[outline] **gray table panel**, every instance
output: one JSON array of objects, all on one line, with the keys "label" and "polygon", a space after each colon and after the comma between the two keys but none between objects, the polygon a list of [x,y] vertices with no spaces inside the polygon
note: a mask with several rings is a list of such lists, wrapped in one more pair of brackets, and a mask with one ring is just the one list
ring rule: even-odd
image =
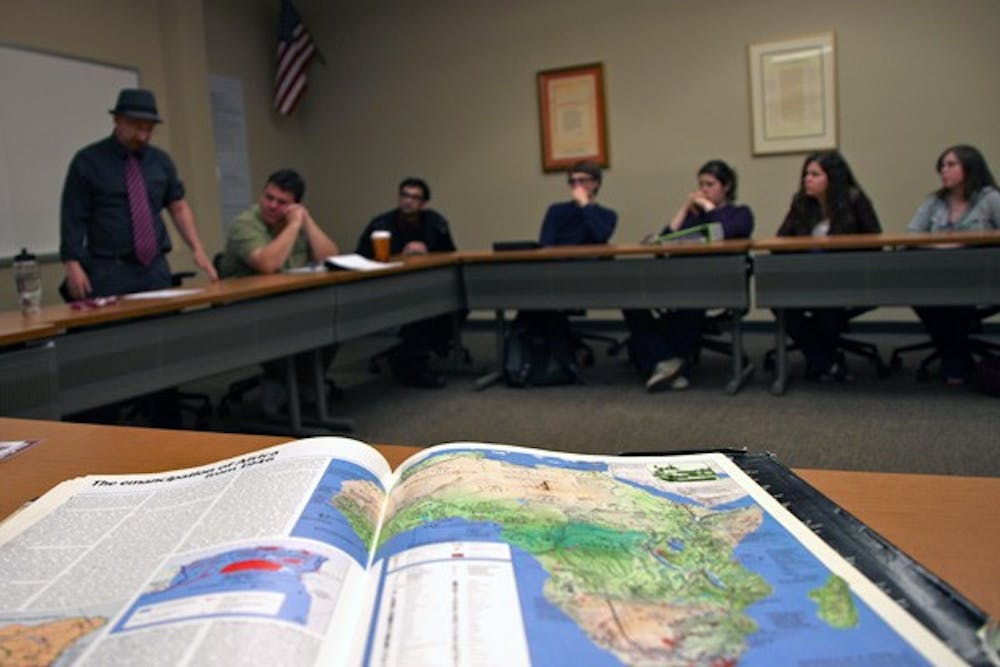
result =
[{"label": "gray table panel", "polygon": [[460,269],[456,266],[387,276],[374,279],[336,285],[335,341],[342,341],[430,317],[460,310],[464,307]]},{"label": "gray table panel", "polygon": [[614,260],[579,260],[470,264],[463,267],[467,304],[470,309],[564,308],[652,308],[656,307],[695,308],[747,308],[746,256],[740,254],[657,258],[621,258]]},{"label": "gray table panel", "polygon": [[993,304],[1000,302],[1000,248],[971,248],[948,250],[871,251],[760,255],[754,257],[756,305],[768,308],[838,306],[957,305]]},{"label": "gray table panel", "polygon": [[8,350],[0,353],[0,414],[13,417],[48,419],[58,419],[57,398],[57,363],[54,345],[51,342],[39,345],[34,345],[21,349]]},{"label": "gray table panel", "polygon": [[65,414],[132,397],[194,379],[329,344],[333,337],[333,289],[323,288],[209,309],[123,323],[112,326],[67,334],[57,341],[60,412]]}]

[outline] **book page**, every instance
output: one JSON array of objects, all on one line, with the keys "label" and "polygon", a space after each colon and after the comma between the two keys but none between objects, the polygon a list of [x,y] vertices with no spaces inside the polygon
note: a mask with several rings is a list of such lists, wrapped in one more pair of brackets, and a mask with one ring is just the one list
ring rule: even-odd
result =
[{"label": "book page", "polygon": [[358,659],[371,665],[684,664],[963,664],[947,647],[857,571],[720,453],[665,457],[595,457],[492,445],[461,443],[428,449],[401,466],[388,499],[373,564],[370,632]]},{"label": "book page", "polygon": [[236,664],[247,665],[312,664],[326,635],[354,623],[356,599],[368,584],[365,570],[390,475],[389,465],[375,449],[345,438],[316,438],[262,450],[197,468],[145,475],[90,476],[65,483],[0,526],[0,654],[14,664]]}]

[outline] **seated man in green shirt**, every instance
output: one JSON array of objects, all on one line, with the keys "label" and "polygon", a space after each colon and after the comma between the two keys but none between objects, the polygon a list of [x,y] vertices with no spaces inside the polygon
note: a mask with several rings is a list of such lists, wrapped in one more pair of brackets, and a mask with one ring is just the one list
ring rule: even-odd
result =
[{"label": "seated man in green shirt", "polygon": [[[219,263],[219,276],[225,278],[274,273],[304,266],[311,262],[318,262],[339,252],[336,244],[316,223],[305,206],[301,204],[305,188],[304,180],[295,170],[283,169],[270,174],[257,203],[237,217],[228,229],[225,250]],[[270,416],[275,416],[287,401],[282,361],[264,363],[264,378],[261,384],[260,403],[262,410]],[[315,400],[311,353],[301,353],[295,357],[297,375],[305,401]],[[327,368],[337,350],[335,344],[322,349],[323,369]]]}]

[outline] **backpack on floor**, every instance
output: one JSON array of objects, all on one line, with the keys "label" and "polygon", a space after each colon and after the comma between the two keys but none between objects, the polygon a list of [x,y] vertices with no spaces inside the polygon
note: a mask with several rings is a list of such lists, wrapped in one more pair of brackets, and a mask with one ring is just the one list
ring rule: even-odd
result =
[{"label": "backpack on floor", "polygon": [[527,311],[518,315],[511,327],[505,340],[504,373],[507,383],[513,387],[544,386],[576,383],[580,377],[574,351],[576,344],[567,319],[562,313],[546,311]]}]

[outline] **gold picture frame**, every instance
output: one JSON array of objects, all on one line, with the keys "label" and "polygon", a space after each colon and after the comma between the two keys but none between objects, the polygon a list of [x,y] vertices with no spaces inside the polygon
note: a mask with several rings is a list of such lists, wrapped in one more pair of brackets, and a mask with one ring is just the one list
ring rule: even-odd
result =
[{"label": "gold picture frame", "polygon": [[565,170],[574,163],[583,160],[593,161],[604,167],[609,167],[603,67],[601,62],[540,71],[536,75],[538,92],[543,170],[547,172]]},{"label": "gold picture frame", "polygon": [[755,155],[834,149],[838,146],[835,51],[835,36],[833,31],[810,36],[748,45],[748,55],[750,80],[753,151]]}]

